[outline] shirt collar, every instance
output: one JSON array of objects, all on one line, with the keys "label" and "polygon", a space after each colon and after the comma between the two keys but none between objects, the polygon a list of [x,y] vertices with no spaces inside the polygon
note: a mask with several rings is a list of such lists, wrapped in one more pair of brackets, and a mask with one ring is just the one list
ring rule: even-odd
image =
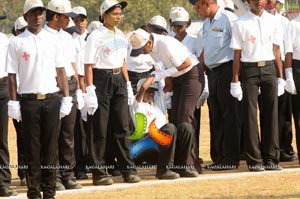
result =
[{"label": "shirt collar", "polygon": [[30,37],[42,38],[42,36],[43,36],[45,32],[43,31],[45,31],[42,27],[42,30],[36,35],[32,33],[26,28],[24,32],[24,35]]},{"label": "shirt collar", "polygon": [[51,28],[46,24],[45,23],[44,29],[48,31],[53,34],[56,33],[57,35],[58,31],[52,28]]}]

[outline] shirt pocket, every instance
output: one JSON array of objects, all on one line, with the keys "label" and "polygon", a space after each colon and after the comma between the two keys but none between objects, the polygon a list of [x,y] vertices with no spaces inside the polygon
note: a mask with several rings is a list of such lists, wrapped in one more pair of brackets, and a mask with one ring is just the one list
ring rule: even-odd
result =
[{"label": "shirt pocket", "polygon": [[224,32],[214,32],[213,31],[212,36],[213,41],[210,41],[213,43],[211,43],[216,50],[221,48],[222,47],[223,47],[224,40],[225,34]]}]

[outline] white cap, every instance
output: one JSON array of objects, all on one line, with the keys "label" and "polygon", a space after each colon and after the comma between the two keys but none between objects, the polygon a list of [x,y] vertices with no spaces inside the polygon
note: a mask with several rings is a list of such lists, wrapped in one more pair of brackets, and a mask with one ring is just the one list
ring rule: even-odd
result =
[{"label": "white cap", "polygon": [[72,12],[71,2],[68,0],[50,0],[48,4],[47,9],[57,13],[65,15],[69,17],[73,18],[77,16],[77,14]]},{"label": "white cap", "polygon": [[[148,78],[143,78],[139,80],[137,84],[137,90],[140,90],[141,87],[146,80]],[[149,88],[147,89],[152,88],[156,90],[159,90],[158,83],[156,82],[155,82],[151,83],[152,84],[148,87]]]},{"label": "white cap", "polygon": [[225,3],[225,8],[227,8],[233,11],[234,11],[234,4],[232,0],[227,0]]},{"label": "white cap", "polygon": [[27,26],[28,25],[26,21],[24,20],[23,16],[19,17],[18,17],[14,24],[15,30],[16,32],[16,30],[20,30]]},{"label": "white cap", "polygon": [[189,20],[189,13],[182,7],[176,7],[170,10],[172,10],[170,17],[171,21],[171,26],[177,25],[182,26],[186,24]]},{"label": "white cap", "polygon": [[164,17],[160,16],[161,15],[157,15],[153,17],[152,17],[149,22],[149,24],[150,24],[156,27],[157,28],[164,30],[167,34],[168,30],[167,32],[167,23]]},{"label": "white cap", "polygon": [[90,33],[99,28],[102,24],[101,22],[97,21],[93,21],[90,23],[89,24],[87,28],[87,31]]},{"label": "white cap", "polygon": [[129,37],[129,40],[132,46],[132,50],[130,56],[136,56],[140,55],[144,48],[150,37],[150,33],[140,28],[131,33]]},{"label": "white cap", "polygon": [[284,4],[286,2],[283,0],[276,0],[276,4],[278,1],[279,3]]},{"label": "white cap", "polygon": [[83,15],[83,16],[87,17],[87,12],[85,8],[80,6],[76,6],[78,7],[74,7],[72,10],[72,12],[76,13],[78,15]]},{"label": "white cap", "polygon": [[101,5],[100,8],[100,14],[101,16],[108,10],[114,6],[118,4],[121,6],[121,9],[125,8],[127,6],[127,2],[123,1],[119,3],[117,0],[104,0]]},{"label": "white cap", "polygon": [[224,9],[225,5],[225,4],[224,0],[217,0],[217,4],[219,7],[223,7]]},{"label": "white cap", "polygon": [[24,5],[23,12],[25,14],[30,10],[34,8],[38,8],[39,7],[45,9],[43,2],[40,0],[26,0]]}]

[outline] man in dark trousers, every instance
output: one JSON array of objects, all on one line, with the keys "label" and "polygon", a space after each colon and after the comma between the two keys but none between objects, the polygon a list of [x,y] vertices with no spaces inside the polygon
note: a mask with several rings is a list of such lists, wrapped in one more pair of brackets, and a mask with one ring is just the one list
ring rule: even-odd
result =
[{"label": "man in dark trousers", "polygon": [[[11,183],[11,175],[9,167],[9,162],[8,139],[8,124],[7,107],[7,103],[9,99],[8,95],[7,78],[7,74],[5,71],[5,62],[6,58],[7,48],[9,41],[6,35],[0,32],[0,196],[12,196],[17,195],[16,191],[10,189],[9,187]],[[0,19],[6,19],[2,15]]]},{"label": "man in dark trousers", "polygon": [[[11,41],[8,48],[6,71],[8,76],[10,99],[8,103],[8,115],[13,118],[18,120],[22,120],[22,126],[24,135],[25,161],[28,166],[26,177],[28,190],[26,195],[30,199],[42,199],[41,190],[45,199],[52,199],[55,195],[56,172],[58,158],[57,153],[59,129],[59,120],[70,113],[72,106],[72,99],[69,95],[69,90],[64,65],[62,49],[55,37],[42,28],[45,17],[45,8],[41,0],[26,0],[24,6],[24,18],[27,22],[28,26],[26,30]],[[19,79],[18,90],[17,89],[16,75]],[[60,89],[64,97],[61,98],[59,93]]]}]

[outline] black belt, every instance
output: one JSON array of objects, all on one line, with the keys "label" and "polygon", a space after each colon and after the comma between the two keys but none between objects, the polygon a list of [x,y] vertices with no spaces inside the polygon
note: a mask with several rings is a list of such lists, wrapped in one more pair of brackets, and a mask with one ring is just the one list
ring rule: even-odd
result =
[{"label": "black belt", "polygon": [[272,60],[270,61],[266,61],[252,62],[243,62],[241,63],[245,66],[262,67],[269,65],[274,64],[274,61]]},{"label": "black belt", "polygon": [[41,100],[45,99],[55,96],[59,95],[58,94],[58,92],[54,92],[56,93],[41,94],[40,93],[36,94],[31,93],[25,94],[21,94],[19,95],[21,99],[32,99]]},{"label": "black belt", "polygon": [[95,68],[96,70],[108,73],[111,73],[115,75],[120,74],[122,70],[122,66],[121,68],[111,69],[103,69]]}]

